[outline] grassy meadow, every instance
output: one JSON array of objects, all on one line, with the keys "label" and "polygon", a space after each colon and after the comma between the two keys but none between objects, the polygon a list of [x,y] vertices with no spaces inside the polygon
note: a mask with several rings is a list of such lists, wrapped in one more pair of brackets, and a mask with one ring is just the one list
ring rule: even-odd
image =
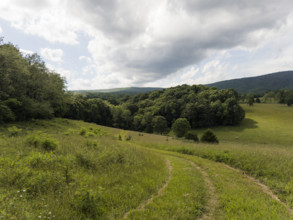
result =
[{"label": "grassy meadow", "polygon": [[[225,126],[212,128],[219,140],[220,144],[204,144],[171,137],[116,129],[83,122],[64,119],[43,120],[1,125],[0,133],[0,219],[164,219],[293,219],[290,208],[293,208],[293,156],[292,139],[293,108],[281,105],[267,104],[256,104],[251,107],[244,105],[246,119],[238,126]],[[194,131],[200,136],[205,129],[199,129]],[[271,195],[275,193],[282,202],[278,201]],[[266,185],[269,189],[264,188],[258,181]],[[256,179],[248,178],[244,173]]]},{"label": "grassy meadow", "polygon": [[44,218],[67,219],[116,219],[121,217],[126,211],[139,205],[140,201],[149,198],[167,179],[168,171],[165,160],[158,154],[150,152],[140,148],[131,147],[96,125],[82,122],[59,119],[49,121],[41,120],[16,124],[17,128],[12,129],[12,124],[1,127],[0,188],[0,219],[33,219]]},{"label": "grassy meadow", "polygon": [[[145,135],[145,140],[139,139],[135,140],[146,147],[159,149],[178,152],[183,154],[194,155],[214,161],[224,163],[241,170],[250,175],[256,178],[268,186],[277,194],[279,198],[291,207],[293,207],[293,150],[292,146],[293,140],[293,132],[292,128],[293,118],[293,108],[284,105],[268,104],[259,104],[252,106],[243,106],[247,112],[245,120],[238,126],[232,127],[228,126],[218,127],[212,129],[220,140],[220,144],[212,144],[194,143],[190,141],[182,140],[169,137],[153,136],[154,138]],[[205,129],[199,129],[196,131],[199,137]],[[250,125],[253,120],[254,127]]]}]

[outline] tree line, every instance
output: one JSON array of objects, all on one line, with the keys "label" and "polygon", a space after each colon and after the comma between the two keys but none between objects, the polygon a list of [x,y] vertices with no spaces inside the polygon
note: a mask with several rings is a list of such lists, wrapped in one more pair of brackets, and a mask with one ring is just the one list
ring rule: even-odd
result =
[{"label": "tree line", "polygon": [[[140,131],[160,133],[167,133],[171,128],[173,123],[179,118],[185,118],[189,123],[191,128],[208,127],[219,125],[235,125],[241,122],[245,115],[244,111],[238,103],[239,99],[238,93],[234,89],[220,90],[215,88],[211,88],[200,85],[182,85],[174,87],[158,91],[158,90],[133,96],[126,95],[124,96],[119,96],[107,94],[108,99],[102,100],[106,96],[99,94],[95,95],[89,94],[86,96],[75,96],[75,100],[71,105],[69,113],[65,117],[90,121],[119,128]],[[94,111],[88,106],[88,102],[100,107],[93,107],[98,112],[104,112],[103,118],[93,117],[98,113],[90,114]]]},{"label": "tree line", "polygon": [[239,95],[234,89],[221,90],[200,85],[183,85],[161,90],[154,91],[137,95],[99,95],[99,97],[92,94],[82,95],[75,94],[66,91],[65,83],[65,79],[58,74],[48,69],[45,64],[37,54],[29,55],[24,56],[17,47],[9,43],[4,43],[0,41],[0,123],[12,121],[25,120],[36,118],[43,118],[62,117],[90,122],[125,129],[148,132],[165,133],[169,131],[176,119],[185,118],[189,123],[191,128],[204,127],[209,127],[217,125],[235,125],[241,122],[245,115],[244,111],[239,104]]},{"label": "tree line", "polygon": [[253,105],[253,103],[269,103],[286,104],[287,106],[291,106],[293,103],[293,90],[283,89],[285,90],[282,90],[268,91],[264,93],[260,93],[254,94],[255,93],[242,94],[240,98],[240,102],[242,103],[246,103],[250,105]]}]

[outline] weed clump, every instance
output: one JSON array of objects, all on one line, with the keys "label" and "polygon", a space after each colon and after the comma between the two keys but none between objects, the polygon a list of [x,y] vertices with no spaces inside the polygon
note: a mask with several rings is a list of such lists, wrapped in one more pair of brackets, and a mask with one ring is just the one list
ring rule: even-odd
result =
[{"label": "weed clump", "polygon": [[49,151],[53,151],[57,148],[58,144],[58,142],[52,138],[48,137],[47,137],[41,141],[41,145],[44,150]]},{"label": "weed clump", "polygon": [[127,135],[125,138],[126,141],[130,141],[132,138],[132,136],[131,135]]},{"label": "weed clump", "polygon": [[210,130],[206,130],[202,136],[201,138],[201,142],[212,143],[219,143],[219,142],[215,134]]},{"label": "weed clump", "polygon": [[13,126],[8,128],[9,136],[12,136],[10,137],[14,136],[18,136],[22,131],[22,129],[15,127],[17,126]]},{"label": "weed clump", "polygon": [[76,210],[82,213],[82,214],[86,219],[90,218],[91,219],[98,219],[102,217],[105,213],[105,210],[103,206],[104,203],[102,195],[102,188],[98,188],[100,189],[94,191],[94,190],[81,189],[76,192],[74,196],[74,198],[72,204],[75,209]]},{"label": "weed clump", "polygon": [[132,138],[132,136],[128,134],[119,134],[118,137],[119,142],[120,141],[124,141],[122,140],[126,141],[130,141]]},{"label": "weed clump", "polygon": [[36,147],[34,148],[41,147],[47,151],[55,151],[58,146],[58,141],[50,137],[41,135],[42,134],[34,134],[27,136],[27,137],[25,142],[29,145]]},{"label": "weed clump", "polygon": [[82,154],[78,153],[76,156],[76,161],[78,165],[84,168],[89,169],[95,168],[95,165],[89,158]]}]

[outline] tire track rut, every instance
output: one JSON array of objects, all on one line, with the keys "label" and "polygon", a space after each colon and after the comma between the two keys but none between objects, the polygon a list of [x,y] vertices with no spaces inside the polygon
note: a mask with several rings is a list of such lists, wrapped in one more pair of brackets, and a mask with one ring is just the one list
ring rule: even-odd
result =
[{"label": "tire track rut", "polygon": [[218,205],[218,197],[216,193],[216,189],[211,180],[209,176],[201,167],[197,165],[193,162],[188,160],[192,166],[196,168],[201,174],[203,177],[208,190],[209,198],[209,199],[205,208],[206,210],[206,212],[197,220],[205,220],[212,219],[214,215],[216,208]]},{"label": "tire track rut", "polygon": [[173,168],[170,161],[167,159],[166,158],[166,162],[169,172],[169,176],[167,180],[163,186],[159,189],[157,193],[152,195],[149,199],[140,204],[136,209],[133,209],[124,214],[122,219],[126,219],[129,215],[132,212],[144,210],[146,206],[152,202],[155,198],[159,197],[168,185],[172,178],[172,174]]}]

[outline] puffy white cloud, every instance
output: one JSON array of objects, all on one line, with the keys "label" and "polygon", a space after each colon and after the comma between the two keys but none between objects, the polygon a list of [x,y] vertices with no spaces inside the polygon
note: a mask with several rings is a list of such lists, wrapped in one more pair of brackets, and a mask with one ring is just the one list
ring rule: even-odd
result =
[{"label": "puffy white cloud", "polygon": [[59,49],[42,48],[41,47],[40,53],[42,57],[50,61],[55,62],[62,62],[63,52],[63,50]]},{"label": "puffy white cloud", "polygon": [[0,25],[0,33],[1,35],[3,31]]},{"label": "puffy white cloud", "polygon": [[[244,73],[242,68],[246,69],[246,74],[254,74],[247,71],[260,71],[260,67],[252,69],[251,65],[259,66],[263,63],[273,61],[282,68],[290,67],[291,42],[289,39],[292,35],[292,9],[293,4],[291,0],[248,0],[244,1],[226,0],[219,1],[215,0],[193,0],[152,0],[144,1],[130,0],[126,1],[114,0],[46,0],[42,1],[34,0],[1,0],[0,9],[0,18],[9,21],[15,27],[27,33],[39,36],[52,43],[60,42],[66,44],[75,45],[79,43],[79,34],[84,33],[89,37],[88,48],[91,57],[80,57],[80,61],[86,61],[82,72],[78,77],[77,83],[73,82],[72,87],[115,87],[125,85],[149,85],[155,82],[159,84],[193,82],[205,83],[233,76],[232,71]],[[260,57],[264,50],[278,43],[282,51],[278,54],[281,58],[275,59],[266,55],[266,59]],[[246,54],[243,58],[247,59],[236,66],[234,57],[223,57],[222,51],[231,51],[225,55],[240,51]],[[61,62],[62,54],[49,50],[44,50],[42,55],[47,59],[56,62]],[[258,54],[257,61],[253,61],[248,55]],[[280,38],[284,42],[276,42]],[[276,46],[271,51],[278,50]]]},{"label": "puffy white cloud", "polygon": [[28,34],[36,35],[41,37],[52,43],[57,42],[68,44],[77,44],[78,40],[77,31],[79,31],[81,26],[78,20],[71,16],[65,6],[65,2],[57,0],[51,0],[53,1],[45,0],[41,1],[35,0],[1,0],[0,9],[0,18],[7,21],[11,22],[12,26],[23,31]]}]

